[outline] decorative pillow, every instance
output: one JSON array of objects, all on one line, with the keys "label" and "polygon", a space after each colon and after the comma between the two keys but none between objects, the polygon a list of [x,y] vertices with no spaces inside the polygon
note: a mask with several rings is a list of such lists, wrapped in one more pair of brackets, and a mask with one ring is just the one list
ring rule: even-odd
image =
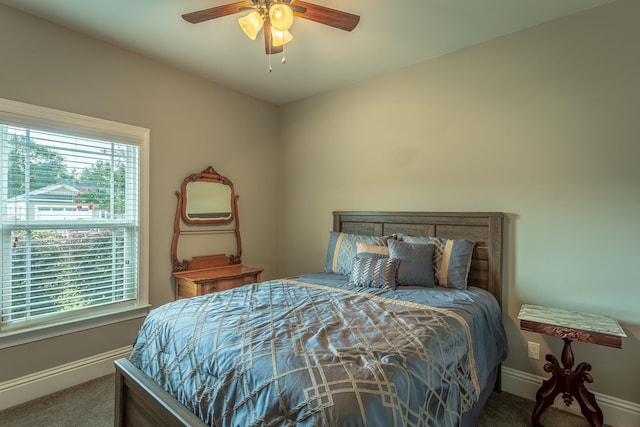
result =
[{"label": "decorative pillow", "polygon": [[349,282],[351,286],[396,289],[396,279],[397,270],[400,260],[392,258],[355,258],[353,264],[353,268],[350,274],[350,278]]},{"label": "decorative pillow", "polygon": [[467,285],[468,277],[475,241],[471,240],[456,240],[434,237],[408,236],[409,235],[398,234],[399,241],[421,244],[430,244],[435,246],[434,261],[434,266],[436,282],[439,286],[460,289],[466,289]]},{"label": "decorative pillow", "polygon": [[359,258],[384,258],[389,257],[389,247],[385,246],[363,243],[359,241],[356,244],[356,256]]},{"label": "decorative pillow", "polygon": [[466,289],[475,241],[471,240],[459,240],[443,239],[444,243],[442,255],[437,275],[438,283],[440,286],[459,289]]},{"label": "decorative pillow", "polygon": [[433,261],[435,246],[431,244],[420,244],[389,240],[389,257],[400,259],[397,274],[397,284],[402,285],[431,287],[435,287],[434,265]]},{"label": "decorative pillow", "polygon": [[356,245],[357,241],[364,243],[380,245],[385,246],[389,237],[360,235],[331,231],[329,241],[325,268],[325,272],[346,275],[350,275],[357,250]]}]

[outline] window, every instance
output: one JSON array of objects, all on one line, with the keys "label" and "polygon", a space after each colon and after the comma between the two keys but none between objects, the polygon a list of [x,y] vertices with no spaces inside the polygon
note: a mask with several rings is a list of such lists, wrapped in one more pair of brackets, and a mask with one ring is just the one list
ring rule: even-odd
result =
[{"label": "window", "polygon": [[0,337],[72,324],[79,328],[90,319],[102,318],[114,320],[114,314],[146,309],[148,305],[147,284],[147,220],[148,130],[130,126],[0,99],[0,224],[1,228]]}]

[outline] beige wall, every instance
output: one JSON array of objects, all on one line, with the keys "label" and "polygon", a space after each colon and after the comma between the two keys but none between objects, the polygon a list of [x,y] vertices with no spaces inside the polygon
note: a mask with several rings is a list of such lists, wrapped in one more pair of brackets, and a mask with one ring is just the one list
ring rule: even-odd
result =
[{"label": "beige wall", "polygon": [[[140,56],[61,28],[0,5],[0,97],[148,128],[150,133],[150,301],[155,306],[173,299],[174,291],[171,275],[170,250],[176,204],[175,192],[187,174],[200,171],[210,165],[233,181],[239,200],[242,231],[243,259],[247,265],[264,266],[266,279],[276,274],[276,251],[271,250],[278,238],[275,228],[264,226],[276,222],[277,153],[278,112],[277,108]],[[0,382],[129,345],[140,326],[140,321],[130,321],[85,332],[0,350]],[[251,126],[247,126],[247,117],[251,117]]]},{"label": "beige wall", "polygon": [[640,349],[640,271],[638,267],[640,232],[640,51],[636,42],[640,39],[640,2],[620,0],[613,3],[429,61],[342,90],[285,106],[282,113],[282,147],[285,201],[283,209],[284,272],[291,274],[322,269],[333,210],[503,211],[507,213],[507,287],[504,297],[504,319],[510,342],[510,354],[505,366],[546,377],[543,362],[527,358],[526,340],[541,342],[543,352],[550,350],[559,355],[561,340],[519,331],[516,317],[521,303],[540,304],[613,316],[621,320],[628,335],[621,350],[579,343],[574,346],[577,361],[592,362],[595,381],[590,389],[640,404],[640,365],[636,362]]}]

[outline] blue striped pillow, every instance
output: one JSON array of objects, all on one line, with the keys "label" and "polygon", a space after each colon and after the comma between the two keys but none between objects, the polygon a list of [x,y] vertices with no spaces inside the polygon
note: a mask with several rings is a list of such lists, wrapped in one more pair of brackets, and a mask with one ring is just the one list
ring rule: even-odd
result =
[{"label": "blue striped pillow", "polygon": [[397,270],[400,260],[393,258],[355,258],[350,276],[349,285],[359,287],[366,287],[396,289],[396,276]]},{"label": "blue striped pillow", "polygon": [[389,237],[383,236],[375,236],[359,235],[347,233],[331,231],[330,235],[325,267],[325,272],[346,275],[350,275],[355,257],[357,252],[357,242],[379,245],[385,245]]},{"label": "blue striped pillow", "polygon": [[440,286],[458,289],[466,289],[467,285],[475,241],[471,240],[459,240],[443,239],[444,241],[442,256],[437,275],[438,283]]}]

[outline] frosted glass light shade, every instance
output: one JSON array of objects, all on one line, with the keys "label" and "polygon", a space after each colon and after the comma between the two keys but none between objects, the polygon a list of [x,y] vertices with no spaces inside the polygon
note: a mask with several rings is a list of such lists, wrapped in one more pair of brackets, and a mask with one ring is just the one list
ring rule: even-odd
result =
[{"label": "frosted glass light shade", "polygon": [[284,31],[280,31],[273,29],[271,30],[272,38],[272,45],[275,47],[281,46],[289,42],[293,39],[293,37],[290,32],[286,30]]},{"label": "frosted glass light shade", "polygon": [[255,40],[264,23],[262,17],[257,11],[254,11],[249,14],[238,19],[240,26],[244,32],[251,40]]},{"label": "frosted glass light shade", "polygon": [[289,5],[276,3],[271,5],[269,9],[269,17],[272,28],[273,28],[279,31],[285,31],[289,29],[292,25],[294,16],[291,8]]}]

